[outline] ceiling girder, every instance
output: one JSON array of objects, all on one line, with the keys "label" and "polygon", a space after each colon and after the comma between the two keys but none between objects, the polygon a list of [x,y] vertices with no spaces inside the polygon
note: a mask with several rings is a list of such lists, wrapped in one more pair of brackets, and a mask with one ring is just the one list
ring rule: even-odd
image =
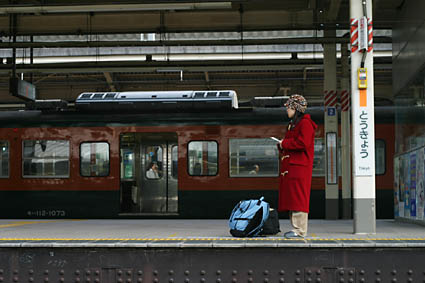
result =
[{"label": "ceiling girder", "polygon": [[[18,15],[16,35],[50,35],[72,34],[76,35],[114,33],[152,33],[204,31],[240,31],[242,27],[244,31],[266,30],[305,29],[315,29],[312,10],[300,11],[272,10],[267,11],[245,11],[243,15],[243,26],[241,27],[239,11],[210,11],[188,12],[184,11],[172,13],[168,12],[133,12],[124,14],[120,13],[68,14]],[[9,16],[0,16],[0,33],[6,36],[11,36]]]},{"label": "ceiling girder", "polygon": [[341,0],[331,0],[329,7],[326,11],[326,20],[330,22],[334,22],[338,17],[339,12],[340,10]]},{"label": "ceiling girder", "polygon": [[111,91],[114,92],[116,91],[116,86],[115,88],[114,82],[112,76],[110,72],[103,72],[103,73],[108,84]]},{"label": "ceiling girder", "polygon": [[[289,45],[308,44],[349,43],[350,39],[347,37],[332,38],[322,37],[307,37],[303,38],[285,38],[263,39],[253,39],[233,40],[177,40],[155,41],[74,41],[48,42],[0,42],[0,48],[56,48],[101,47],[151,47],[174,46],[227,46],[254,45]],[[374,39],[374,43],[392,43],[392,37],[377,36]]]},{"label": "ceiling girder", "polygon": [[[88,62],[66,63],[42,64],[20,64],[16,66],[16,73],[88,73],[111,72],[132,72],[141,73],[164,72],[175,72],[179,71],[190,72],[203,72],[207,71],[212,72],[235,71],[242,72],[255,70],[256,71],[296,70],[302,69],[306,67],[317,66],[323,66],[323,60],[319,59],[286,59],[284,60],[228,60],[222,61],[218,60],[204,61],[164,61],[142,62],[135,61],[105,62]],[[382,68],[386,69],[391,68],[391,58],[375,58],[374,68]],[[12,68],[11,64],[4,64],[0,66],[0,74],[9,74]]]}]

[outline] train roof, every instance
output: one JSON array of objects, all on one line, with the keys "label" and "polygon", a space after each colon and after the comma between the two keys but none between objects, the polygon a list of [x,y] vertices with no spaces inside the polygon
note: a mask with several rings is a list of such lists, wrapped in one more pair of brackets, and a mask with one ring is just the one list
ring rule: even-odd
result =
[{"label": "train roof", "polygon": [[[252,107],[246,108],[232,109],[228,111],[183,111],[175,112],[167,111],[145,112],[140,113],[128,112],[112,112],[108,113],[102,112],[90,112],[74,110],[54,111],[28,110],[12,111],[0,111],[0,127],[6,127],[33,126],[63,126],[78,125],[93,126],[109,124],[159,125],[172,124],[209,124],[213,125],[230,124],[285,124],[289,122],[286,113],[285,108],[281,107],[275,108],[260,108]],[[394,123],[395,111],[395,107],[375,107],[375,119],[376,123]],[[309,107],[306,113],[310,114],[316,123],[322,124],[324,119],[324,107]],[[425,113],[425,107],[421,109],[412,109],[414,108],[402,109],[412,115],[412,114],[423,117],[420,119],[411,119],[409,123],[422,121]]]},{"label": "train roof", "polygon": [[238,108],[238,100],[236,92],[232,90],[200,90],[196,91],[190,90],[184,91],[140,91],[118,92],[88,92],[80,94],[75,101],[75,107],[81,111],[95,111],[93,112],[104,111],[108,112],[115,111],[121,111],[142,112],[158,110],[182,111],[205,110],[225,110]]}]

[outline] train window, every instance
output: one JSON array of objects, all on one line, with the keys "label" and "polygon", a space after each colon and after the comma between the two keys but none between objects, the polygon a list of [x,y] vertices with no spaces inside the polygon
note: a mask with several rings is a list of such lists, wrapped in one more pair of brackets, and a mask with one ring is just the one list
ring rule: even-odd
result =
[{"label": "train window", "polygon": [[94,94],[92,98],[95,99],[101,99],[102,98],[104,94],[102,93],[98,93]]},{"label": "train window", "polygon": [[83,93],[79,99],[89,99],[91,97],[92,93],[85,93],[84,95]]},{"label": "train window", "polygon": [[23,177],[42,177],[65,178],[69,177],[69,162],[70,150],[69,141],[61,140],[23,140]]},{"label": "train window", "polygon": [[376,139],[375,142],[375,174],[377,175],[381,175],[385,174],[386,168],[385,164],[386,159],[385,150],[386,144],[385,146],[385,141],[381,139]]},{"label": "train window", "polygon": [[271,139],[258,139],[253,138],[249,139],[229,139],[230,155],[229,161],[230,173],[230,177],[276,177],[279,173],[279,164],[278,153],[276,145],[276,142]]},{"label": "train window", "polygon": [[5,178],[9,177],[9,145],[8,141],[0,141],[0,178]]},{"label": "train window", "polygon": [[178,146],[174,145],[176,146],[172,146],[171,157],[172,162],[171,171],[172,177],[175,179],[177,179],[178,175]]},{"label": "train window", "polygon": [[204,92],[196,92],[194,96],[194,98],[204,98]]},{"label": "train window", "polygon": [[116,93],[107,93],[104,98],[105,99],[111,99],[115,97]]},{"label": "train window", "polygon": [[218,147],[217,142],[213,141],[191,141],[188,145],[188,165],[189,175],[194,176],[210,176],[217,175],[218,171]]},{"label": "train window", "polygon": [[135,153],[133,148],[122,148],[121,151],[121,161],[122,159],[121,166],[121,178],[124,179],[128,179],[130,180],[134,178],[135,168]]},{"label": "train window", "polygon": [[206,98],[207,97],[208,98],[212,97],[216,97],[217,96],[217,92],[207,92]]},{"label": "train window", "polygon": [[317,138],[316,140],[315,138],[314,151],[313,168],[313,172],[312,172],[314,177],[324,177],[325,175],[325,148],[324,139],[322,138]]},{"label": "train window", "polygon": [[162,178],[163,174],[163,148],[160,146],[156,145],[152,145],[150,146],[146,146],[145,149],[145,163],[146,168],[145,175],[147,179],[158,179]]},{"label": "train window", "polygon": [[109,176],[109,166],[110,162],[109,157],[109,144],[105,142],[85,142],[80,144],[80,175],[88,177],[94,177]]}]

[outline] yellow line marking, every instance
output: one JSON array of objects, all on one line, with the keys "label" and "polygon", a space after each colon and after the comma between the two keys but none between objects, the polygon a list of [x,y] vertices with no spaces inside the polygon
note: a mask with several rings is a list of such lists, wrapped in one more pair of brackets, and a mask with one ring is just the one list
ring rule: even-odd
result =
[{"label": "yellow line marking", "polygon": [[168,236],[170,237],[174,237],[178,234],[174,233],[170,235]]},{"label": "yellow line marking", "polygon": [[317,237],[315,233],[311,233],[311,237]]},{"label": "yellow line marking", "polygon": [[75,221],[73,220],[45,220],[41,221],[27,221],[13,222],[8,224],[4,224],[0,225],[0,228],[16,227],[21,226],[35,224],[50,223],[68,221]]}]

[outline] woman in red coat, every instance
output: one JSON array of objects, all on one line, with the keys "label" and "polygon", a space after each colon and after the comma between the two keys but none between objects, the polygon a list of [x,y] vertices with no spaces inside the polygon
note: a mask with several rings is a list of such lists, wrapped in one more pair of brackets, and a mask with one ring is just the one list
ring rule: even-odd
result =
[{"label": "woman in red coat", "polygon": [[307,234],[308,218],[314,151],[314,142],[315,130],[317,126],[311,119],[310,114],[304,114],[307,107],[307,101],[303,96],[295,94],[291,96],[285,104],[288,116],[291,120],[284,138],[278,145],[281,161],[279,195],[279,211],[289,211],[289,215],[293,229],[283,235],[287,238],[304,238]]}]

